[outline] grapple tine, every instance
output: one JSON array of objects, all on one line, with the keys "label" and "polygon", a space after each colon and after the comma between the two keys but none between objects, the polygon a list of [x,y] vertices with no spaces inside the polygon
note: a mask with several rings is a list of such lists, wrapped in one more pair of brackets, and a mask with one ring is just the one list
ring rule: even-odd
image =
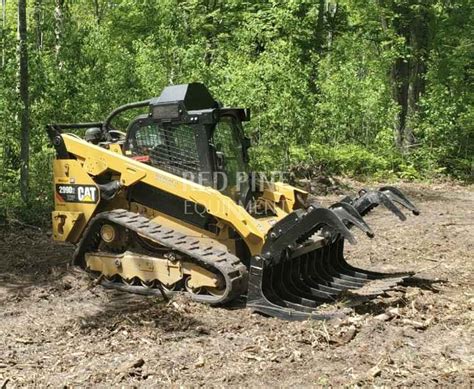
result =
[{"label": "grapple tine", "polygon": [[373,191],[361,190],[360,192],[361,196],[353,203],[354,207],[358,210],[361,215],[364,215],[370,211],[374,207],[378,205],[382,205],[384,206],[398,217],[400,220],[405,221],[406,217],[389,197],[385,194],[381,192],[377,191]]},{"label": "grapple tine", "polygon": [[342,221],[348,223],[350,227],[352,225],[357,227],[363,231],[368,237],[373,238],[374,234],[370,227],[368,225],[362,218],[358,211],[350,204],[346,202],[339,202],[330,206],[330,207]]},{"label": "grapple tine", "polygon": [[366,275],[369,279],[373,280],[380,279],[398,277],[403,277],[410,276],[414,274],[414,272],[377,272],[361,269],[353,266],[348,263],[345,258],[343,253],[344,249],[344,243],[342,239],[337,243],[338,249],[338,253],[337,260],[338,264],[344,268],[346,272],[347,271],[353,272],[361,276]]},{"label": "grapple tine", "polygon": [[336,234],[340,234],[352,244],[356,244],[357,242],[354,236],[333,210],[327,209],[323,210],[328,211],[324,216],[325,225],[333,229]]},{"label": "grapple tine", "polygon": [[272,289],[272,280],[273,276],[271,267],[267,267],[264,262],[260,257],[253,257],[251,261],[249,283],[249,290],[247,298],[247,306],[257,312],[287,320],[303,320],[307,319],[322,320],[328,320],[346,316],[340,312],[331,312],[319,313],[306,307],[291,303],[280,298]]},{"label": "grapple tine", "polygon": [[324,268],[321,264],[323,257],[324,253],[324,249],[316,251],[313,256],[308,262],[308,273],[311,279],[322,287],[327,288],[331,291],[335,291],[333,296],[335,297],[347,289],[347,285],[341,285],[340,283],[334,282],[333,278],[329,276],[326,272]]},{"label": "grapple tine", "polygon": [[331,275],[338,278],[350,283],[355,286],[359,287],[367,283],[367,277],[362,277],[358,276],[354,273],[349,272],[338,262],[339,250],[338,245],[339,247],[340,238],[336,242],[328,247],[329,255],[324,256],[323,260],[326,271]]},{"label": "grapple tine", "polygon": [[294,276],[299,278],[300,282],[310,291],[310,293],[316,297],[319,297],[322,301],[329,302],[334,301],[339,291],[332,288],[321,285],[317,283],[310,279],[306,264],[307,260],[308,254],[304,254],[302,257],[294,259],[295,267],[295,272]]},{"label": "grapple tine", "polygon": [[319,269],[318,263],[320,260],[320,252],[318,254],[309,259],[307,263],[307,272],[309,278],[316,286],[322,290],[326,291],[332,295],[334,299],[342,292],[347,288],[336,284],[332,282],[328,279],[324,278],[325,276]]},{"label": "grapple tine", "polygon": [[287,260],[284,264],[284,272],[286,275],[286,279],[288,283],[288,287],[291,291],[299,296],[309,300],[312,300],[320,304],[327,302],[329,300],[326,298],[321,298],[319,294],[313,293],[311,289],[303,282],[300,276],[298,262],[297,260]]},{"label": "grapple tine", "polygon": [[411,211],[415,215],[419,215],[420,213],[416,206],[405,196],[403,192],[396,188],[391,186],[385,186],[380,188],[379,187],[379,191],[383,193],[393,201],[401,205]]},{"label": "grapple tine", "polygon": [[274,288],[274,284],[280,279],[279,274],[278,268],[270,267],[264,270],[264,284],[262,290],[267,298],[272,302],[282,307],[290,308],[295,309],[302,312],[309,312],[312,310],[300,305],[294,303],[290,301],[285,301],[279,294],[279,290]]},{"label": "grapple tine", "polygon": [[313,263],[315,259],[311,258],[303,258],[302,275],[304,280],[306,284],[310,286],[311,288],[319,291],[330,299],[335,300],[342,290],[339,288],[335,288],[329,285],[329,282],[324,280],[319,277],[314,269]]},{"label": "grapple tine", "polygon": [[333,282],[344,287],[347,289],[352,289],[361,287],[364,284],[365,280],[361,279],[357,279],[353,277],[347,276],[335,270],[332,263],[335,259],[335,255],[336,253],[332,244],[324,248],[324,254],[323,254],[319,269],[321,272],[325,274],[333,280]]},{"label": "grapple tine", "polygon": [[369,280],[375,279],[376,275],[368,271],[361,269],[356,268],[350,265],[345,261],[343,253],[344,249],[344,240],[340,239],[334,243],[337,248],[337,254],[335,258],[335,267],[344,273]]},{"label": "grapple tine", "polygon": [[305,313],[313,313],[318,304],[305,303],[296,296],[288,292],[282,282],[282,267],[281,263],[275,266],[267,267],[264,272],[266,275],[268,281],[263,290],[265,296],[278,305]]},{"label": "grapple tine", "polygon": [[314,299],[314,297],[306,295],[304,292],[296,288],[292,284],[290,280],[290,276],[288,266],[288,261],[283,261],[274,267],[274,271],[278,271],[278,275],[275,279],[274,286],[273,284],[274,289],[281,298],[285,301],[296,304],[313,309],[314,309],[323,302]]},{"label": "grapple tine", "polygon": [[328,247],[325,247],[318,251],[322,251],[321,255],[313,261],[313,276],[316,276],[319,280],[323,280],[326,284],[342,292],[348,289],[355,288],[359,287],[359,285],[353,282],[339,278],[337,274],[332,274],[326,263],[325,258],[328,254]]}]

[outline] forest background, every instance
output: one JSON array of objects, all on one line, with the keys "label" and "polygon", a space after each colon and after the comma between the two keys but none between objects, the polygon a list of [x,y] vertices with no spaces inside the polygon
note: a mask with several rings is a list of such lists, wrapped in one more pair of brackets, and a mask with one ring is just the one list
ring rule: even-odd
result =
[{"label": "forest background", "polygon": [[0,215],[39,225],[48,222],[51,203],[51,161],[53,154],[44,127],[51,122],[98,121],[119,105],[159,95],[165,85],[197,81],[204,82],[218,99],[229,106],[250,107],[253,119],[245,128],[252,141],[253,168],[262,171],[280,170],[293,171],[308,177],[319,174],[347,176],[388,181],[394,179],[423,180],[448,176],[470,181],[473,173],[474,97],[474,36],[473,0],[183,0],[1,0],[0,63]]}]

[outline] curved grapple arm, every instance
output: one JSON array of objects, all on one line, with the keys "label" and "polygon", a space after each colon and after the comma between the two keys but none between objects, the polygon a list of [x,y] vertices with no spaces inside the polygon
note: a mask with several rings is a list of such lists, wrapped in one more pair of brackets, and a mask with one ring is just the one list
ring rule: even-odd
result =
[{"label": "curved grapple arm", "polygon": [[419,215],[419,211],[415,205],[397,188],[390,186],[385,186],[377,190],[371,190],[363,189],[359,191],[359,195],[356,198],[346,197],[340,201],[353,205],[356,210],[363,216],[370,212],[371,210],[379,205],[383,205],[397,216],[402,221],[406,220],[406,216],[401,211],[396,204],[398,204],[411,211],[415,215]]}]

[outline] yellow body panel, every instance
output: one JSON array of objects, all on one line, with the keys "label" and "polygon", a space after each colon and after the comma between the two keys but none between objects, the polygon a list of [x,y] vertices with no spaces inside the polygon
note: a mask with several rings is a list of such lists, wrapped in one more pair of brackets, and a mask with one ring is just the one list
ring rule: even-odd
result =
[{"label": "yellow body panel", "polygon": [[110,144],[109,146],[109,150],[112,152],[117,153],[121,155],[123,154],[121,146],[118,144]]},{"label": "yellow body panel", "polygon": [[[208,213],[224,220],[229,220],[239,232],[250,239],[263,240],[263,236],[268,229],[258,224],[244,209],[236,204],[233,200],[214,189],[203,186],[172,174],[144,164],[69,135],[65,134],[63,138],[68,152],[87,162],[86,167],[101,165],[105,163],[108,169],[121,174],[121,185],[128,186],[140,180],[140,181],[158,188],[182,198],[205,206]],[[92,175],[100,174],[97,170],[91,169],[88,173]]]},{"label": "yellow body panel", "polygon": [[80,220],[84,218],[84,214],[81,212],[71,212],[53,211],[52,214],[53,236],[54,239],[60,241],[77,241],[77,236],[81,234],[80,224]]},{"label": "yellow body panel", "polygon": [[118,254],[103,253],[86,253],[86,264],[90,270],[99,272],[107,277],[111,277],[115,275],[119,275],[124,279],[131,279],[138,276],[142,281],[147,282],[158,280],[164,285],[169,287],[181,280],[186,275],[190,276],[188,284],[191,288],[208,287],[214,288],[218,287],[218,280],[216,275],[209,271],[192,263],[177,261],[173,262],[164,258],[152,257],[144,255],[128,252],[119,255]]},{"label": "yellow body panel", "polygon": [[[55,211],[53,214],[53,237],[58,240],[76,243],[80,238],[81,233],[94,213],[100,200],[100,196],[99,189],[91,177],[85,171],[79,161],[71,159],[66,160],[54,160],[53,164],[54,184],[54,194]],[[89,188],[89,198],[82,198],[82,201],[71,201],[73,193],[69,193],[68,189],[75,188]],[[90,190],[95,188],[95,192]]]},{"label": "yellow body panel", "polygon": [[[229,197],[210,187],[206,187],[154,167],[134,160],[123,155],[116,146],[108,150],[102,147],[94,145],[72,135],[62,134],[67,152],[75,156],[78,160],[56,160],[54,169],[55,183],[61,182],[70,184],[73,179],[77,184],[90,185],[95,185],[93,178],[105,173],[110,173],[119,180],[121,185],[125,188],[139,182],[147,184],[186,200],[204,206],[208,214],[215,217],[220,225],[221,235],[218,237],[209,232],[190,225],[185,225],[182,220],[175,220],[171,217],[157,212],[150,214],[151,210],[136,204],[130,207],[137,212],[147,214],[149,218],[161,217],[167,219],[173,227],[186,229],[188,233],[223,241],[230,251],[234,251],[233,241],[228,238],[227,226],[234,228],[244,240],[251,254],[255,255],[260,253],[268,230],[273,226],[276,221],[284,217],[293,210],[296,203],[295,193],[300,192],[305,199],[307,193],[282,183],[275,183],[270,185],[265,189],[262,199],[272,203],[275,209],[277,216],[273,218],[256,219]],[[75,243],[96,209],[97,204],[56,202],[56,211],[81,212],[84,217],[75,222],[80,224],[73,229],[67,240]],[[119,200],[114,199],[112,203],[104,206],[102,210],[116,207]],[[55,228],[55,237],[57,232]]]}]

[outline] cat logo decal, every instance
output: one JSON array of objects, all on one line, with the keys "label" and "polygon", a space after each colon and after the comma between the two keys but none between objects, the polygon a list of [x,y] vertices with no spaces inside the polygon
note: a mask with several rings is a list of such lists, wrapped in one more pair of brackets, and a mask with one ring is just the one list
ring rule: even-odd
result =
[{"label": "cat logo decal", "polygon": [[99,198],[99,191],[97,187],[93,185],[62,184],[56,184],[56,191],[55,196],[57,202],[76,203],[89,203],[94,204],[98,202]]}]

